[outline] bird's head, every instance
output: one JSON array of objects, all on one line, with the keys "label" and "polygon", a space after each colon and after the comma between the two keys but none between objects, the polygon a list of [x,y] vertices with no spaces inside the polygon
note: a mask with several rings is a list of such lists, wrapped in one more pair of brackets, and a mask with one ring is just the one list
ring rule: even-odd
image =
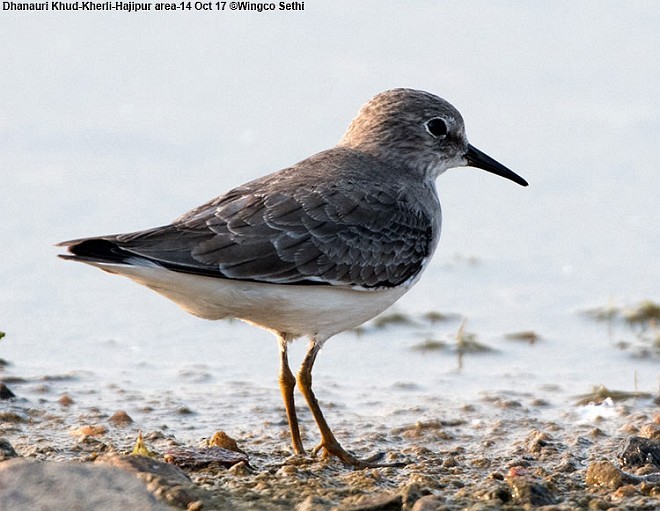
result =
[{"label": "bird's head", "polygon": [[400,88],[386,91],[377,95],[364,105],[349,126],[339,145],[352,148],[372,155],[397,166],[404,166],[412,171],[434,179],[449,168],[467,166],[476,167],[509,179],[523,186],[528,186],[524,179],[473,146],[467,140],[463,118],[456,108],[443,99],[424,91]]}]

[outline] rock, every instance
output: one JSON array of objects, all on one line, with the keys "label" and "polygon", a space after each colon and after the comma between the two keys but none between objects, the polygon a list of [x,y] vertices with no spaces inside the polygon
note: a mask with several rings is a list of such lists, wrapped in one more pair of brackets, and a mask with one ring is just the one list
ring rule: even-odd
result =
[{"label": "rock", "polygon": [[108,420],[113,426],[120,427],[126,426],[133,423],[133,419],[123,410],[119,410],[113,414]]},{"label": "rock", "polygon": [[527,444],[527,449],[530,453],[534,454],[538,454],[548,447],[552,444],[553,440],[552,436],[545,432],[536,430],[533,430],[528,436],[526,440]]},{"label": "rock", "polygon": [[98,425],[84,425],[74,429],[69,432],[70,435],[75,436],[84,437],[95,436],[99,436],[103,435],[108,432],[105,426],[97,424]]},{"label": "rock", "polygon": [[206,491],[196,486],[184,472],[177,467],[145,456],[125,455],[108,455],[97,458],[96,463],[111,466],[133,474],[146,484],[148,490],[160,500],[179,508],[188,509],[195,506],[199,507],[202,501],[209,498]]},{"label": "rock", "polygon": [[641,467],[647,465],[653,465],[660,470],[660,440],[635,436],[631,436],[624,441],[617,455],[622,464],[627,467],[634,468]]},{"label": "rock", "polygon": [[251,471],[249,466],[246,462],[242,461],[235,464],[228,469],[228,472],[234,476],[241,477],[247,476]]},{"label": "rock", "polygon": [[45,511],[52,511],[64,509],[71,510],[119,511],[172,511],[172,508],[157,501],[135,477],[119,469],[75,462],[40,462],[21,458],[7,461],[0,464],[0,509],[37,509]]},{"label": "rock", "polygon": [[599,461],[591,463],[587,469],[586,478],[587,485],[594,486],[599,486],[615,490],[624,485],[640,485],[644,486],[650,484],[652,488],[657,486],[660,481],[660,474],[656,472],[640,476],[626,472],[618,468],[612,463],[608,461]]},{"label": "rock", "polygon": [[329,502],[317,496],[308,496],[304,501],[300,503],[296,506],[295,511],[319,511],[329,509],[333,506]]},{"label": "rock", "polygon": [[514,467],[509,470],[509,474],[505,477],[505,481],[510,489],[512,498],[514,503],[523,505],[542,506],[554,504],[556,500],[547,485],[543,482],[527,474],[523,468],[518,467]]},{"label": "rock", "polygon": [[14,449],[10,442],[0,437],[0,461],[4,461],[9,459],[18,457],[18,455]]},{"label": "rock", "polygon": [[147,473],[159,477],[170,484],[190,484],[191,480],[184,472],[177,467],[145,456],[123,455],[110,454],[97,458],[96,463],[114,467],[138,475]]},{"label": "rock", "polygon": [[586,480],[586,484],[589,486],[599,486],[614,490],[620,487],[624,482],[625,474],[611,463],[608,461],[597,461],[592,463],[587,467]]},{"label": "rock", "polygon": [[649,423],[642,426],[639,430],[639,436],[650,439],[660,440],[660,424]]},{"label": "rock", "polygon": [[362,501],[359,504],[344,508],[347,511],[401,511],[403,503],[401,495],[396,495],[386,494],[384,495],[379,495],[367,497]]},{"label": "rock", "polygon": [[512,491],[513,493],[513,488],[504,484],[499,481],[494,481],[486,484],[481,488],[476,489],[473,494],[476,497],[481,501],[491,503],[494,505],[501,505],[505,503],[509,503],[513,498]]},{"label": "rock", "polygon": [[59,397],[57,401],[60,405],[64,407],[68,407],[74,404],[76,402],[67,394],[63,394],[63,395]]},{"label": "rock", "polygon": [[401,497],[404,508],[408,509],[412,507],[414,503],[424,496],[428,495],[432,492],[425,487],[417,483],[413,482],[408,484],[402,488],[399,494]]},{"label": "rock", "polygon": [[236,441],[225,433],[224,431],[216,431],[208,443],[208,446],[215,446],[243,454],[247,454],[241,449],[240,449]]},{"label": "rock", "polygon": [[417,500],[413,506],[411,511],[442,511],[449,508],[445,505],[446,499],[442,497],[433,495],[427,495]]},{"label": "rock", "polygon": [[27,422],[27,417],[22,414],[17,413],[12,411],[6,411],[4,412],[0,412],[0,422],[14,423],[17,424]]},{"label": "rock", "polygon": [[14,393],[3,383],[0,383],[0,400],[7,400],[12,399],[16,397]]}]

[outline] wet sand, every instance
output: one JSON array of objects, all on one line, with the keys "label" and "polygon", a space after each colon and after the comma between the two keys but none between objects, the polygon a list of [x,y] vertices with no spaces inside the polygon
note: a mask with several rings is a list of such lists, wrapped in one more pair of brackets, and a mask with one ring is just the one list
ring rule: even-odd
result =
[{"label": "wet sand", "polygon": [[[361,457],[384,451],[384,461],[408,463],[405,467],[355,470],[321,456],[292,456],[283,411],[277,421],[279,403],[274,401],[272,409],[253,410],[250,419],[253,423],[226,433],[236,441],[239,454],[208,446],[214,431],[185,431],[196,420],[194,411],[165,397],[142,396],[139,389],[91,389],[75,394],[61,392],[67,382],[66,376],[25,379],[4,373],[4,381],[15,396],[1,401],[0,435],[11,447],[2,448],[6,459],[21,457],[34,460],[56,462],[77,461],[92,465],[114,466],[138,476],[159,500],[179,509],[321,509],[413,509],[417,510],[490,509],[657,509],[660,501],[660,416],[657,396],[621,397],[622,401],[561,407],[534,393],[492,392],[472,401],[426,401],[401,410],[395,426],[382,419],[355,416],[349,411],[323,401],[340,442]],[[93,405],[96,394],[113,393],[125,400],[132,413]],[[318,436],[309,414],[301,414],[305,445],[310,450]],[[140,431],[144,434],[140,453],[158,462],[150,468],[135,461],[142,459],[131,455]],[[181,468],[174,479],[149,472],[168,461]],[[426,418],[417,422],[416,415]]]}]

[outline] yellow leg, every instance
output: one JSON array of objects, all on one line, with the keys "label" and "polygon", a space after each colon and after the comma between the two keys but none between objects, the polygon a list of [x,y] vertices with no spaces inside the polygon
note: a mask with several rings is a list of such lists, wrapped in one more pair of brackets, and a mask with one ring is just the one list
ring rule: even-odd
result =
[{"label": "yellow leg", "polygon": [[304,449],[301,438],[299,428],[295,407],[294,396],[294,391],[296,380],[288,365],[287,346],[287,339],[286,334],[279,334],[278,339],[280,350],[280,359],[279,382],[280,388],[284,402],[286,412],[291,435],[293,449],[295,454],[304,454]]},{"label": "yellow leg", "polygon": [[317,343],[314,339],[311,339],[309,348],[304,360],[298,373],[298,381],[299,387],[307,402],[308,406],[312,413],[321,435],[321,443],[313,451],[314,454],[323,448],[328,455],[333,455],[346,464],[358,468],[397,466],[404,466],[406,463],[379,463],[378,460],[382,458],[383,454],[381,453],[366,459],[360,459],[347,452],[336,439],[325,419],[312,389],[312,368],[321,345]]}]

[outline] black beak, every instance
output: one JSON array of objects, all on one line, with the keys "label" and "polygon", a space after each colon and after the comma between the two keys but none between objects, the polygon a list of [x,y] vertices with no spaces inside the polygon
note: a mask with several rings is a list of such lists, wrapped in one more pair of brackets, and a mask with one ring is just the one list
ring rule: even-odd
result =
[{"label": "black beak", "polygon": [[465,156],[469,166],[476,167],[516,182],[518,184],[524,186],[528,186],[527,181],[509,169],[492,158],[470,144],[468,144],[468,150]]}]

